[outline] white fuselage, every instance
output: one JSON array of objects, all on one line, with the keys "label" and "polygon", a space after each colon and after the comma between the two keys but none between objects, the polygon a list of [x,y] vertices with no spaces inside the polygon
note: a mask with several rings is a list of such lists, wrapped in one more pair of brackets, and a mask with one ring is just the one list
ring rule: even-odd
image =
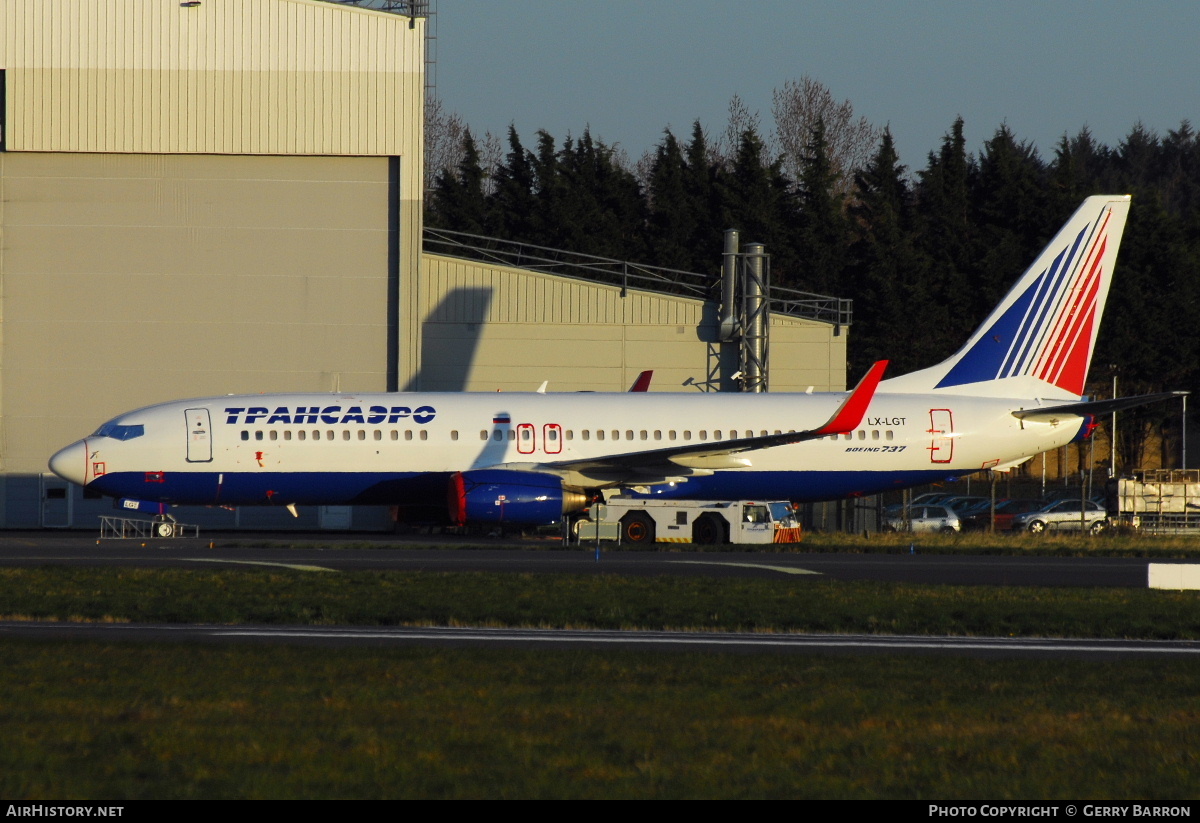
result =
[{"label": "white fuselage", "polygon": [[56,473],[109,495],[178,504],[269,505],[367,503],[405,504],[409,495],[441,496],[448,474],[488,469],[547,472],[559,476],[565,486],[596,489],[619,486],[661,495],[699,499],[771,498],[804,501],[873,493],[1018,462],[1074,439],[1081,419],[1070,416],[1058,425],[1018,421],[1010,411],[1037,406],[1037,402],[961,396],[876,393],[856,430],[795,444],[735,453],[741,462],[730,468],[718,458],[712,466],[618,469],[567,464],[707,442],[717,451],[726,440],[819,427],[846,396],[842,394],[629,394],[574,393],[249,395],[171,402],[121,415],[92,436],[58,452],[50,464]]}]

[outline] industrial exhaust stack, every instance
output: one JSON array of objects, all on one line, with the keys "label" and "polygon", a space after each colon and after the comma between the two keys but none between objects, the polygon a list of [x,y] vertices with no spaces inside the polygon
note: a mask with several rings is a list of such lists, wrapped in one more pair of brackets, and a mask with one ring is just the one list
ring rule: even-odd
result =
[{"label": "industrial exhaust stack", "polygon": [[721,301],[718,338],[721,343],[738,343],[737,371],[732,375],[722,374],[722,385],[738,384],[741,391],[764,392],[768,390],[769,274],[769,258],[762,243],[748,243],[744,253],[739,250],[739,232],[731,229],[726,231],[722,266]]}]

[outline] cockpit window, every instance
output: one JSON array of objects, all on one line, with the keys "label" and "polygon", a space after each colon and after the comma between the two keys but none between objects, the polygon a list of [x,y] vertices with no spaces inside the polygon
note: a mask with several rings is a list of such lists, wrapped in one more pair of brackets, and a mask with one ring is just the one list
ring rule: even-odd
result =
[{"label": "cockpit window", "polygon": [[144,425],[139,424],[135,425],[120,425],[112,423],[106,423],[99,428],[91,437],[110,437],[123,441],[133,439],[144,435]]}]

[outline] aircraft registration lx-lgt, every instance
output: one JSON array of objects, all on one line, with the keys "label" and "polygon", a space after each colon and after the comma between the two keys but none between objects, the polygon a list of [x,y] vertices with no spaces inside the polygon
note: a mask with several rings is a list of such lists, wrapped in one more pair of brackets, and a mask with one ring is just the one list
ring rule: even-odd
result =
[{"label": "aircraft registration lx-lgt", "polygon": [[918,485],[982,469],[1005,470],[1076,438],[1094,415],[1170,396],[1158,395],[1087,403],[1081,397],[1130,203],[1128,195],[1089,197],[959,352],[937,366],[883,381],[884,362],[876,363],[852,392],[811,394],[485,393],[288,394],[213,397],[165,403],[123,414],[50,458],[53,473],[106,495],[163,505],[303,505],[377,504],[432,508],[452,522],[548,523],[584,507],[601,491],[618,488],[673,498],[826,500]]}]

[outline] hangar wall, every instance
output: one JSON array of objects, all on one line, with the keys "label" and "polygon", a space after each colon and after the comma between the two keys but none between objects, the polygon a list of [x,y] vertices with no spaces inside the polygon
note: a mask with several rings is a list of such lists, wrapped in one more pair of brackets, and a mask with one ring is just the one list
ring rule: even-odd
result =
[{"label": "hangar wall", "polygon": [[[662,294],[446,256],[425,254],[416,314],[422,328],[422,363],[418,386],[428,391],[529,391],[548,379],[551,391],[625,391],[643,369],[655,370],[653,391],[698,391],[715,372],[722,349],[717,340],[717,304],[699,299]],[[846,336],[830,324],[775,314],[771,316],[770,388],[774,392],[845,389]]]},{"label": "hangar wall", "polygon": [[166,399],[237,391],[386,390],[417,369],[416,331],[401,322],[402,293],[416,290],[420,262],[425,20],[309,0],[223,0],[190,5],[171,0],[0,0],[0,410],[0,526],[16,527],[70,523],[72,501],[46,472],[46,456],[117,412]]},{"label": "hangar wall", "polygon": [[184,396],[267,391],[385,390],[388,317],[388,162],[386,158],[308,158],[201,155],[105,155],[99,158],[73,153],[0,153],[0,192],[4,246],[0,269],[4,284],[0,358],[0,414],[5,438],[4,471],[42,472],[47,454],[91,432],[99,422],[123,411]]}]

